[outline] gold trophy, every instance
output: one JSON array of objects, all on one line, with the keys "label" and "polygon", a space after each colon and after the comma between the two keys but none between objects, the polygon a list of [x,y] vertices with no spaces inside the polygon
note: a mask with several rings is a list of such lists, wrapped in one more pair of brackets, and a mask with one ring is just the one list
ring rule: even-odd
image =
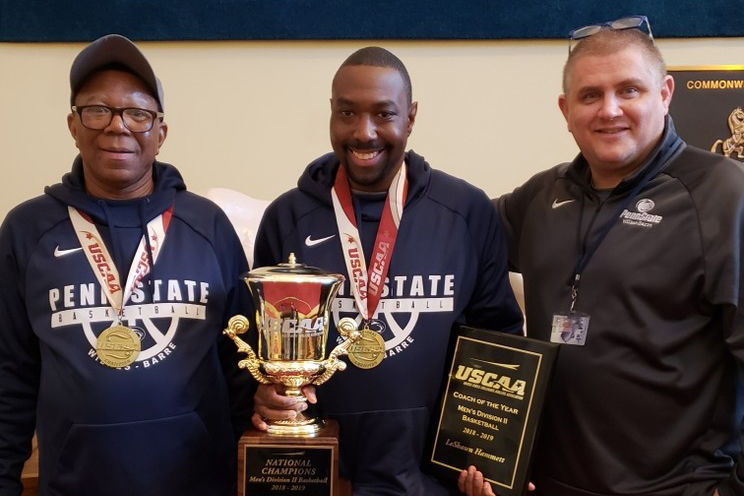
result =
[{"label": "gold trophy", "polygon": [[[282,384],[285,388],[285,394],[300,401],[307,401],[300,388],[310,384],[319,385],[324,383],[338,370],[345,371],[346,363],[339,359],[360,336],[355,320],[347,317],[340,320],[336,329],[345,340],[339,344],[325,357],[326,342],[328,335],[329,307],[339,288],[345,279],[343,275],[325,272],[317,268],[298,263],[292,252],[287,263],[255,269],[243,277],[252,295],[256,311],[255,320],[259,335],[257,356],[249,345],[238,336],[248,330],[249,324],[247,317],[237,315],[231,318],[224,333],[234,341],[240,352],[248,354],[246,358],[238,362],[238,366],[248,370],[258,382],[265,384]],[[268,420],[268,433],[272,435],[303,437],[315,437],[323,426],[322,420],[299,413],[293,420]]]}]

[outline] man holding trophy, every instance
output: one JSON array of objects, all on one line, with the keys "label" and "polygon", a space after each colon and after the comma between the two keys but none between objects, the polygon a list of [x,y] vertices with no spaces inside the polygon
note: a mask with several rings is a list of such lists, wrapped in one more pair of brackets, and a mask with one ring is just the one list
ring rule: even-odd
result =
[{"label": "man holding trophy", "polygon": [[[415,120],[418,104],[412,101],[410,78],[400,59],[384,49],[369,46],[352,54],[338,69],[332,84],[330,131],[333,151],[309,164],[295,188],[278,199],[268,207],[256,238],[255,261],[257,267],[285,263],[293,252],[299,262],[345,275],[346,281],[331,304],[329,347],[344,341],[335,328],[343,317],[357,319],[360,346],[349,347],[349,367],[317,390],[309,386],[302,389],[311,404],[317,402],[323,414],[339,422],[341,477],[351,480],[355,495],[442,495],[457,492],[457,487],[446,487],[420,471],[428,426],[438,400],[452,326],[459,322],[521,335],[522,317],[508,282],[506,255],[497,215],[485,194],[471,185],[431,168],[422,157],[405,148]],[[308,404],[285,395],[275,385],[261,384],[256,394],[253,424],[264,431],[269,421],[295,418]]]}]

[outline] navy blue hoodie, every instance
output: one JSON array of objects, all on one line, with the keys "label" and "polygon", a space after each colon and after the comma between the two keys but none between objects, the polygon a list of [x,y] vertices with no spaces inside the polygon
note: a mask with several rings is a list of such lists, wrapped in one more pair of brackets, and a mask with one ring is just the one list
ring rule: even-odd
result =
[{"label": "navy blue hoodie", "polygon": [[[467,183],[430,168],[422,157],[410,151],[407,155],[408,195],[382,297],[372,325],[386,340],[386,357],[378,367],[364,371],[351,365],[318,388],[318,403],[323,413],[340,421],[341,475],[353,481],[354,495],[422,495],[447,494],[456,490],[456,486],[444,487],[420,472],[429,421],[438,399],[452,325],[458,322],[521,334],[522,318],[508,282],[506,253],[496,212],[485,194]],[[255,248],[256,266],[285,262],[292,251],[299,262],[347,275],[330,195],[339,162],[333,154],[328,154],[311,163],[298,181],[298,188],[285,193],[268,207],[258,233]],[[355,211],[368,263],[386,195],[354,193]],[[358,317],[347,279],[332,306],[334,323],[344,316]],[[335,343],[339,336],[333,328],[328,343]]]},{"label": "navy blue hoodie", "polygon": [[[153,167],[155,191],[145,198],[118,201],[95,199],[84,191],[82,163],[79,157],[61,183],[47,188],[45,194],[19,205],[8,214],[0,230],[0,376],[0,496],[20,494],[19,476],[35,426],[40,444],[40,495],[234,495],[236,436],[248,422],[248,374],[237,372],[235,346],[220,335],[230,315],[246,312],[247,292],[239,277],[248,268],[241,245],[226,216],[216,205],[187,191],[179,172],[172,166],[156,162]],[[142,280],[127,304],[124,323],[140,334],[142,350],[134,364],[117,370],[99,362],[95,352],[95,337],[112,323],[113,313],[81,249],[67,213],[70,204],[93,218],[116,264],[121,278],[125,278],[146,223],[173,205],[173,214],[161,253],[151,272]]]}]

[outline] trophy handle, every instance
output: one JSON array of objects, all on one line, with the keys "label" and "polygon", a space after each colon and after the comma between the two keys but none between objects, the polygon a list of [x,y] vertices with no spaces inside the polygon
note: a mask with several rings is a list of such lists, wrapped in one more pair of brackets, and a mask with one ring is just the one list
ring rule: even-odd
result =
[{"label": "trophy handle", "polygon": [[249,327],[248,319],[242,315],[236,315],[230,318],[227,328],[223,330],[223,333],[233,340],[237,347],[239,353],[243,353],[247,354],[247,358],[239,361],[237,367],[247,369],[258,382],[264,384],[272,384],[273,382],[264,374],[260,370],[261,363],[249,344],[248,344],[237,335],[247,331]]},{"label": "trophy handle", "polygon": [[324,372],[312,381],[312,384],[319,385],[325,383],[338,370],[342,371],[346,369],[347,364],[338,357],[348,354],[348,349],[354,342],[358,340],[361,334],[358,330],[357,325],[354,319],[348,317],[344,317],[338,322],[337,329],[340,335],[346,339],[339,344],[332,350],[327,359],[322,362],[324,368]]}]

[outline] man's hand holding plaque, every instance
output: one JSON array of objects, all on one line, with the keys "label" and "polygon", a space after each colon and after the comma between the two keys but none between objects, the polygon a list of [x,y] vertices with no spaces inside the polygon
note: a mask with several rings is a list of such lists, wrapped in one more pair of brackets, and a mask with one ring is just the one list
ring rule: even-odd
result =
[{"label": "man's hand holding plaque", "polygon": [[[483,473],[477,470],[475,466],[471,465],[466,469],[461,472],[458,478],[458,489],[467,496],[498,496],[493,490],[489,482],[484,477]],[[530,482],[528,485],[528,491],[535,491],[535,486]]]},{"label": "man's hand holding plaque", "polygon": [[433,471],[446,478],[452,478],[457,471],[459,489],[469,496],[482,495],[521,496],[528,487],[528,473],[530,456],[553,362],[557,354],[557,345],[508,334],[460,326],[451,354],[451,360],[442,395],[440,412],[433,438],[430,461]]}]

